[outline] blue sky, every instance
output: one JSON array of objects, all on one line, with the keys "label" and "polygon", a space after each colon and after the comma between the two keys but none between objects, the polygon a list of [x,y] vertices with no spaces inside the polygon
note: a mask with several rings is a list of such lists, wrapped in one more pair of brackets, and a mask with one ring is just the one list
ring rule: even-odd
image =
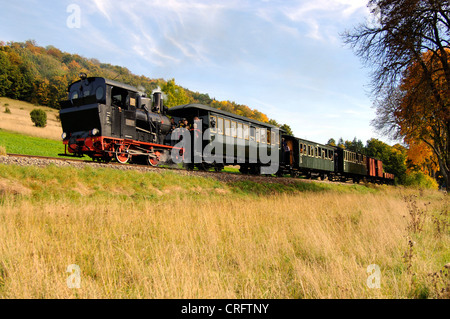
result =
[{"label": "blue sky", "polygon": [[[194,91],[206,93],[219,100],[229,100],[255,108],[281,123],[289,123],[296,136],[324,143],[331,137],[352,140],[355,136],[364,142],[371,137],[382,139],[370,126],[370,122],[375,116],[368,93],[369,72],[349,48],[345,47],[339,34],[365,21],[368,15],[367,0],[201,0],[192,1],[186,0],[71,0],[67,1],[27,0],[8,1],[0,0],[0,41],[23,41],[34,38],[40,46],[54,45],[62,50],[127,68],[134,73],[154,78],[175,79],[177,84]],[[67,22],[73,16],[68,7],[74,4],[80,9],[80,27],[70,28]]]}]

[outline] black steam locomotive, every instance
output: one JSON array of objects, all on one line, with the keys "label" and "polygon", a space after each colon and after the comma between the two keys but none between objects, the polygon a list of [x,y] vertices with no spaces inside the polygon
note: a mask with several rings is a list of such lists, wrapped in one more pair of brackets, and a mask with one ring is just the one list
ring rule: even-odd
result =
[{"label": "black steam locomotive", "polygon": [[87,155],[94,159],[108,162],[114,159],[124,164],[132,159],[136,162],[145,162],[151,165],[157,165],[160,160],[167,157],[172,147],[164,144],[164,140],[171,128],[169,118],[165,115],[167,111],[162,102],[161,92],[154,92],[152,96],[148,97],[132,86],[98,77],[90,77],[82,76],[80,80],[69,86],[69,100],[61,102],[60,118],[63,130],[62,138],[67,152],[77,156]]},{"label": "black steam locomotive", "polygon": [[[287,135],[284,131],[274,126],[200,104],[181,105],[168,109],[164,106],[161,92],[155,92],[149,97],[132,86],[98,77],[87,77],[83,75],[80,80],[69,86],[69,100],[61,102],[60,118],[62,123],[65,152],[77,156],[87,155],[96,160],[108,162],[114,159],[123,164],[130,162],[156,166],[161,162],[176,161],[183,162],[187,168],[209,169],[222,170],[225,165],[239,165],[242,174],[269,174],[314,177],[338,181],[352,180],[356,182],[363,180],[381,183],[392,183],[395,176],[383,172],[381,161],[339,148],[321,144]],[[173,125],[185,121],[190,123],[188,127],[174,129]]]}]

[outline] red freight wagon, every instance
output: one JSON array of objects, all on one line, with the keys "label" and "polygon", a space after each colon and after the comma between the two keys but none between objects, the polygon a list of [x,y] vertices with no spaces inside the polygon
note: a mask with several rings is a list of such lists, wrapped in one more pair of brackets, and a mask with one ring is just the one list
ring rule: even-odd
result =
[{"label": "red freight wagon", "polygon": [[376,161],[376,176],[381,177],[379,178],[383,178],[383,166],[382,161],[378,160],[374,160]]},{"label": "red freight wagon", "polygon": [[376,169],[375,162],[376,160],[372,158],[368,157],[367,158],[367,167],[368,175],[374,177],[376,176]]}]

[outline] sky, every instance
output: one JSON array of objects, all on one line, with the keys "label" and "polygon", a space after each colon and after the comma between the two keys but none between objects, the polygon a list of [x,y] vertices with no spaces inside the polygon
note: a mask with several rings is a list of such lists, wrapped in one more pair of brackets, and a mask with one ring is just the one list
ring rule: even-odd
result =
[{"label": "sky", "polygon": [[41,46],[53,45],[63,51],[125,67],[135,74],[152,78],[175,79],[177,84],[190,90],[208,94],[212,98],[244,104],[263,113],[281,124],[289,124],[295,136],[325,144],[330,138],[351,140],[355,137],[365,142],[372,137],[388,142],[369,125],[375,114],[370,96],[370,72],[349,47],[345,46],[340,34],[357,26],[368,18],[367,0],[135,0],[76,0],[60,1],[38,0],[0,0],[0,41],[24,41],[33,39]]}]

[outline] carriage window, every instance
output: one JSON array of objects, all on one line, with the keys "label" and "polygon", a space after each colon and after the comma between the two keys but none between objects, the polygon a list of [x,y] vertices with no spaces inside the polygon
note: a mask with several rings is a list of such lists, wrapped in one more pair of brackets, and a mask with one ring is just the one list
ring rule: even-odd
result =
[{"label": "carriage window", "polygon": [[225,134],[226,136],[230,136],[231,135],[230,120],[226,119],[224,121],[224,126]]},{"label": "carriage window", "polygon": [[256,128],[256,140],[258,144],[260,141],[260,128]]},{"label": "carriage window", "polygon": [[217,123],[217,127],[219,135],[220,134],[224,134],[224,127],[223,118],[218,118]]},{"label": "carriage window", "polygon": [[237,135],[236,129],[237,127],[237,123],[234,121],[232,121],[231,124],[231,135],[232,137],[236,137]]},{"label": "carriage window", "polygon": [[243,126],[243,135],[244,139],[249,140],[249,126],[245,124]]},{"label": "carriage window", "polygon": [[269,130],[267,132],[267,144],[270,145],[272,140],[272,138],[271,138],[273,133],[271,132],[273,131]]},{"label": "carriage window", "polygon": [[319,154],[318,149],[319,148],[315,147],[315,157],[319,157]]},{"label": "carriage window", "polygon": [[243,139],[241,138],[243,138],[243,124],[241,123],[237,123],[237,138]]},{"label": "carriage window", "polygon": [[276,142],[275,132],[271,131],[271,140],[273,146],[274,144],[275,146]]},{"label": "carriage window", "polygon": [[217,117],[215,116],[211,116],[210,119],[210,124],[211,132],[212,132],[216,133],[217,131]]},{"label": "carriage window", "polygon": [[256,135],[256,128],[252,126],[250,126],[250,140],[251,140],[255,141]]},{"label": "carriage window", "polygon": [[279,145],[280,143],[280,137],[278,133],[278,130],[275,134],[275,136],[276,144]]},{"label": "carriage window", "polygon": [[266,130],[265,128],[261,128],[261,134],[260,132],[261,136],[261,141],[262,143],[266,143],[267,138],[266,135]]}]

